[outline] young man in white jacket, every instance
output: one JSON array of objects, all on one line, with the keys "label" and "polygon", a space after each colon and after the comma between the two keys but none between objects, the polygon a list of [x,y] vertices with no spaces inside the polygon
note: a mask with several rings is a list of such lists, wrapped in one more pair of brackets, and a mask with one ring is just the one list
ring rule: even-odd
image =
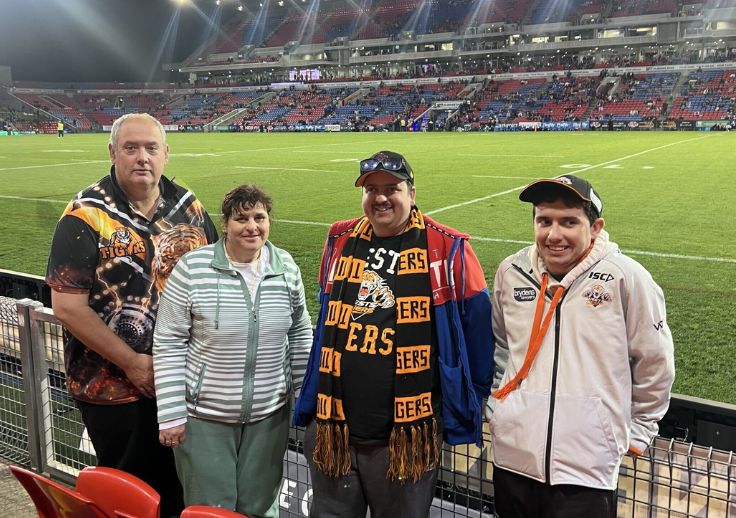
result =
[{"label": "young man in white jacket", "polygon": [[570,175],[536,181],[521,191],[520,200],[532,203],[535,244],[503,260],[496,273],[493,292],[493,328],[496,341],[493,390],[485,413],[491,425],[496,513],[501,518],[616,517],[615,491],[620,463],[626,451],[640,456],[658,431],[658,422],[667,411],[674,374],[673,342],[667,322],[663,292],[642,265],[622,254],[603,229],[602,200],[587,180]]}]

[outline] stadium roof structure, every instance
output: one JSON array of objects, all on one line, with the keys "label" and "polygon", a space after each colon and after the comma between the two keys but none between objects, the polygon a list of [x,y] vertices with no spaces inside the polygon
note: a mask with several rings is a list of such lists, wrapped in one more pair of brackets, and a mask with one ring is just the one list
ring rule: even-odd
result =
[{"label": "stadium roof structure", "polygon": [[[163,64],[165,71],[184,73],[184,79],[208,81],[212,76],[259,82],[322,77],[340,78],[365,76],[374,71],[385,77],[414,73],[420,65],[442,64],[457,68],[463,65],[484,62],[493,70],[503,61],[516,59],[518,66],[538,58],[546,59],[546,66],[565,70],[570,57],[592,56],[599,63],[614,55],[638,53],[642,63],[647,55],[698,54],[701,61],[720,50],[730,50],[736,40],[736,0],[724,0],[688,3],[681,6],[673,0],[659,0],[651,2],[584,0],[427,0],[373,1],[333,0],[324,2],[304,1],[222,1],[223,9],[229,9],[219,30],[183,62]],[[243,5],[243,11],[232,11],[233,5]]]}]

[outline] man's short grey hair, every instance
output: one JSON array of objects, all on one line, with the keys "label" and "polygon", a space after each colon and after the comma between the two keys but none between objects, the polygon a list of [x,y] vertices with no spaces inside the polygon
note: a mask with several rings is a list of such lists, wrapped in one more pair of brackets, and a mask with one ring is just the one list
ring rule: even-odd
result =
[{"label": "man's short grey hair", "polygon": [[122,125],[125,121],[134,118],[140,118],[148,120],[154,123],[158,128],[162,136],[162,140],[165,145],[166,141],[166,133],[162,124],[154,117],[147,113],[128,113],[115,120],[112,126],[109,142],[113,149],[117,149],[117,141],[119,132]]}]

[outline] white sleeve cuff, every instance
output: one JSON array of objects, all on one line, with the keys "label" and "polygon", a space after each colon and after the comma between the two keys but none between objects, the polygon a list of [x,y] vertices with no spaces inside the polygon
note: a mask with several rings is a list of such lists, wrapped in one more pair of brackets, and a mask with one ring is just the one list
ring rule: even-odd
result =
[{"label": "white sleeve cuff", "polygon": [[165,430],[181,425],[185,424],[188,418],[184,417],[159,423],[159,430]]}]

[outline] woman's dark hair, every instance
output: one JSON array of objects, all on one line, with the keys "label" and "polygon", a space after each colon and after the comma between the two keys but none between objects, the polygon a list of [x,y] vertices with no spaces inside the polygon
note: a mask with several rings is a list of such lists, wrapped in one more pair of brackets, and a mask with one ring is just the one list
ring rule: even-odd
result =
[{"label": "woman's dark hair", "polygon": [[251,209],[260,202],[264,207],[270,218],[272,207],[272,198],[264,191],[255,185],[247,184],[233,188],[225,194],[222,204],[221,211],[223,222],[226,222],[235,214]]}]

